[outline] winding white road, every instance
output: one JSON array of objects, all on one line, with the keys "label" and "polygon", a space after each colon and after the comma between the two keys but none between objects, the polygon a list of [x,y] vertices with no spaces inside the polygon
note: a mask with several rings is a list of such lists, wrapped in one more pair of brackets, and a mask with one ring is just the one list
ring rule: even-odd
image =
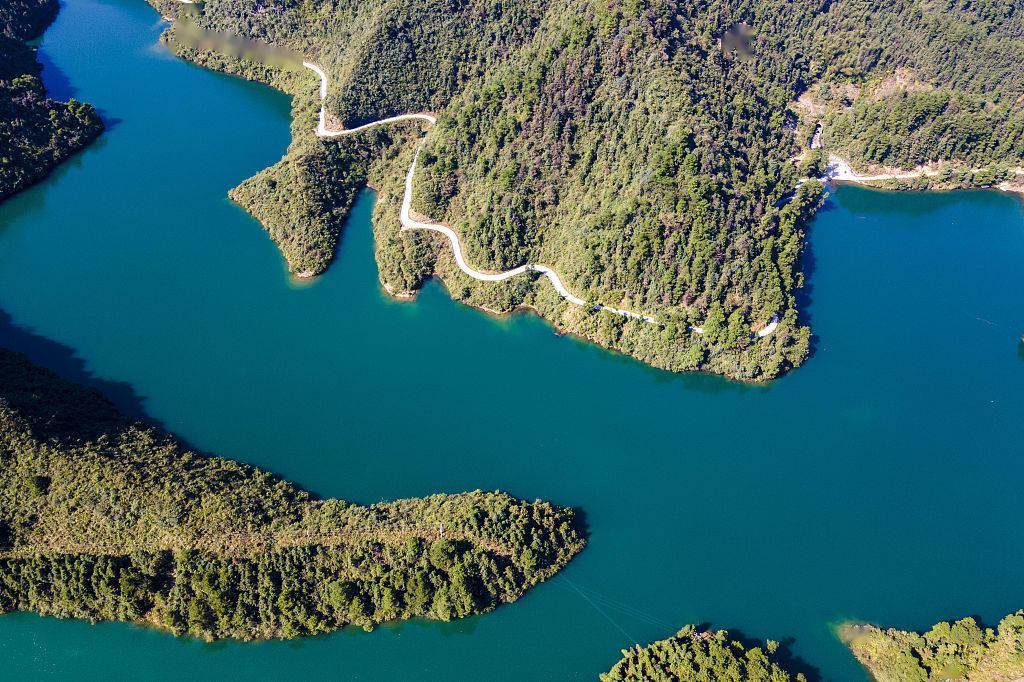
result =
[{"label": "winding white road", "polygon": [[[311,62],[304,61],[303,66],[315,72],[320,77],[320,97],[322,104],[320,111],[316,134],[321,137],[338,137],[352,134],[375,126],[409,120],[423,120],[432,125],[436,123],[436,119],[433,115],[425,113],[416,113],[399,115],[375,121],[353,128],[334,131],[328,129],[326,125],[326,110],[324,104],[328,90],[328,81],[326,73],[317,65]],[[178,0],[184,2],[187,0]]]},{"label": "winding white road", "polygon": [[[913,179],[924,177],[934,177],[939,176],[941,171],[933,167],[924,167],[908,171],[896,171],[887,173],[868,175],[860,174],[855,171],[847,160],[833,154],[829,154],[829,166],[824,180],[828,180],[863,184],[890,180]],[[1024,175],[1024,168],[1013,168],[1010,172],[1017,176]],[[999,188],[1008,190],[1007,183],[1003,183]],[[980,172],[982,168],[974,168],[971,172]]]},{"label": "winding white road", "polygon": [[564,298],[579,306],[584,306],[588,303],[567,290],[556,273],[546,266],[528,264],[506,271],[498,273],[483,272],[471,267],[465,260],[457,233],[449,227],[442,224],[420,221],[411,217],[411,208],[413,180],[420,150],[418,146],[406,177],[404,194],[400,214],[401,227],[408,230],[419,229],[435,231],[444,234],[451,242],[455,259],[461,270],[477,280],[497,282],[508,279],[532,270],[540,272],[549,278],[557,292]]},{"label": "winding white road", "polygon": [[[411,212],[413,181],[422,143],[417,149],[407,174],[400,215],[402,230],[428,230],[444,234],[450,242],[457,265],[468,276],[481,281],[499,282],[529,272],[539,272],[549,280],[559,295],[574,305],[600,310],[653,324],[659,324],[654,317],[601,304],[593,304],[569,291],[553,268],[540,264],[526,264],[510,270],[496,273],[477,270],[466,262],[460,239],[456,232],[444,224],[419,220],[412,217]],[[326,72],[314,62],[304,61],[303,66],[317,74],[320,80],[320,93],[321,104],[316,131],[317,137],[330,138],[351,135],[375,126],[410,120],[420,120],[432,125],[436,123],[436,117],[428,113],[412,113],[385,118],[352,128],[339,130],[327,129],[325,102],[328,94],[328,78]],[[763,338],[774,332],[780,322],[776,315],[770,323],[757,332],[755,336]],[[691,325],[690,330],[702,335],[705,329]],[[177,0],[190,5],[192,0]]]},{"label": "winding white road", "polygon": [[[659,324],[654,317],[597,303],[593,304],[567,290],[558,274],[551,268],[542,264],[526,264],[510,270],[496,273],[477,270],[467,263],[458,234],[447,225],[415,219],[411,214],[411,205],[415,172],[422,143],[417,149],[406,176],[404,193],[400,214],[402,230],[427,230],[440,233],[448,237],[458,267],[468,276],[481,281],[499,282],[529,272],[539,272],[549,280],[559,295],[574,305],[600,310],[653,324]],[[436,117],[428,113],[410,113],[377,120],[357,127],[339,130],[327,129],[325,103],[328,92],[328,78],[326,72],[314,63],[304,60],[303,65],[318,75],[320,82],[320,94],[321,104],[316,132],[317,136],[328,138],[350,135],[375,126],[410,120],[422,120],[432,125],[436,123]],[[763,338],[772,334],[779,325],[779,317],[775,315],[768,324],[756,332],[756,337]],[[690,325],[689,330],[702,335],[705,329]]]},{"label": "winding white road", "polygon": [[[490,273],[477,270],[466,262],[458,234],[448,226],[438,223],[416,220],[411,215],[412,185],[421,145],[417,149],[407,174],[400,216],[402,230],[428,230],[441,233],[449,238],[457,265],[462,271],[472,278],[483,281],[502,281],[530,271],[538,272],[549,279],[559,295],[573,304],[607,312],[657,325],[657,320],[653,317],[630,311],[600,304],[592,304],[570,292],[564,285],[557,273],[549,267],[541,264],[527,264],[501,273]],[[327,129],[326,112],[326,100],[328,93],[328,76],[321,67],[311,61],[303,61],[303,66],[317,74],[320,80],[319,92],[321,103],[316,131],[317,136],[327,138],[339,137],[354,134],[375,126],[410,120],[422,120],[432,125],[436,124],[436,117],[428,113],[412,113],[385,118],[352,128],[339,130]],[[778,316],[774,316],[770,323],[757,332],[755,336],[763,338],[774,332],[779,323]],[[690,325],[689,330],[703,335],[704,328]],[[194,4],[194,0],[176,0],[183,4]]]},{"label": "winding white road", "polygon": [[[658,321],[653,317],[600,304],[591,304],[569,291],[553,268],[540,264],[526,264],[510,270],[496,273],[477,270],[467,263],[458,234],[450,227],[441,223],[420,221],[412,217],[411,210],[414,176],[422,143],[417,149],[406,176],[404,193],[400,215],[402,230],[428,230],[444,234],[450,242],[457,265],[465,274],[480,281],[499,282],[530,272],[539,272],[549,280],[558,294],[571,303],[583,307],[589,307],[654,324]],[[421,120],[433,125],[437,119],[429,113],[410,113],[378,120],[357,127],[340,130],[329,130],[326,125],[326,110],[324,104],[328,89],[328,77],[321,67],[305,60],[302,64],[320,77],[320,96],[322,104],[319,114],[316,135],[328,138],[350,135],[375,126],[410,120]]]}]

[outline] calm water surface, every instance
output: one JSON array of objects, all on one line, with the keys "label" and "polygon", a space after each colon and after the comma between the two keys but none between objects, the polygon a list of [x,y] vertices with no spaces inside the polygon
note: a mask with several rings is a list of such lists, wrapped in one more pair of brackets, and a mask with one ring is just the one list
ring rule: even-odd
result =
[{"label": "calm water surface", "polygon": [[585,508],[592,531],[590,546],[560,577],[490,615],[451,624],[414,623],[290,642],[207,645],[124,624],[97,625],[14,614],[0,619],[0,669],[28,678],[221,679],[283,677],[378,679],[590,679],[613,663],[622,647],[668,636],[686,622],[708,622],[758,638],[793,638],[792,651],[830,680],[863,680],[863,674],[829,628],[850,617],[919,628],[943,618],[974,613],[989,621],[1024,605],[1024,531],[1019,521],[1024,471],[1024,361],[1017,342],[1024,325],[1019,283],[1024,254],[1024,214],[1020,200],[1001,194],[893,195],[846,187],[836,192],[813,226],[809,312],[818,339],[817,354],[800,370],[767,387],[748,387],[705,376],[670,376],[571,339],[555,337],[544,322],[526,315],[498,321],[452,302],[432,283],[415,303],[392,303],[378,289],[369,219],[373,197],[365,193],[355,208],[335,266],[312,286],[291,286],[278,253],[259,227],[224,196],[228,188],[277,159],[288,143],[288,100],[279,93],[183,64],[157,46],[158,16],[138,0],[71,0],[42,41],[47,81],[58,94],[94,102],[112,125],[103,139],[40,186],[0,206],[0,340],[73,378],[99,384],[126,409],[149,415],[200,448],[270,468],[319,494],[367,502],[434,492],[497,488]]}]

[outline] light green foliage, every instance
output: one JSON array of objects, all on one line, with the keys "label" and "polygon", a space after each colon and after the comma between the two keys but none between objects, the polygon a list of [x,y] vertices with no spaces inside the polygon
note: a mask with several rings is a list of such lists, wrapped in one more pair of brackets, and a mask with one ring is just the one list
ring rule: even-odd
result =
[{"label": "light green foliage", "polygon": [[98,394],[65,382],[8,351],[0,350],[0,613],[19,610],[93,620],[143,620],[182,634],[211,639],[289,637],[323,632],[349,624],[370,628],[381,621],[417,617],[447,620],[484,612],[518,598],[531,586],[552,576],[582,549],[585,541],[572,510],[540,502],[527,503],[497,492],[441,495],[362,506],[338,500],[319,500],[264,471],[227,460],[190,453],[169,435],[124,418]]},{"label": "light green foliage", "polygon": [[770,640],[764,648],[747,646],[729,638],[726,631],[699,631],[689,624],[672,637],[654,643],[642,648],[638,646],[622,652],[623,658],[615,664],[609,672],[600,675],[601,682],[791,682],[806,682],[803,673],[791,673],[778,663],[778,644]]},{"label": "light green foliage", "polygon": [[923,634],[892,629],[884,630],[872,625],[844,625],[839,632],[858,659],[878,682],[927,682],[943,680],[962,680],[972,682],[1006,682],[1024,677],[1024,610],[1002,618],[997,630],[980,627],[972,617],[953,622],[941,622]]},{"label": "light green foliage", "polygon": [[864,97],[826,119],[824,140],[826,145],[861,163],[906,168],[937,160],[958,162],[976,167],[1003,161],[1019,163],[1024,154],[1024,112],[1017,105],[989,108],[983,100],[942,89],[919,92],[900,91],[879,99]]}]

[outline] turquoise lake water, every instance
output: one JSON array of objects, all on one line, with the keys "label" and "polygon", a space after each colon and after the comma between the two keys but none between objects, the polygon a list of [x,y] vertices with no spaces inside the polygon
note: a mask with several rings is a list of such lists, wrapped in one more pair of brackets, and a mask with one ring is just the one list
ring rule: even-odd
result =
[{"label": "turquoise lake water", "polygon": [[264,466],[320,494],[365,502],[444,491],[495,489],[584,508],[591,531],[589,547],[556,579],[490,615],[449,624],[411,623],[290,642],[204,644],[125,624],[91,624],[18,614],[0,618],[0,671],[23,678],[139,679],[593,679],[618,658],[619,648],[668,636],[685,623],[710,623],[755,638],[792,639],[791,651],[828,680],[863,680],[865,676],[829,628],[846,617],[917,629],[945,618],[976,614],[989,622],[1024,605],[1024,525],[1020,524],[1024,433],[1024,307],[1019,294],[1024,248],[1024,203],[999,192],[899,195],[840,187],[812,226],[808,314],[818,339],[816,353],[801,369],[766,387],[743,386],[713,377],[669,375],[552,332],[544,322],[526,314],[499,321],[455,303],[434,283],[413,303],[393,302],[379,291],[369,219],[373,198],[368,192],[356,204],[334,268],[310,286],[290,285],[280,257],[262,229],[224,196],[230,187],[279,158],[288,143],[289,100],[278,92],[189,66],[158,47],[159,17],[139,0],[71,0],[42,41],[46,80],[55,94],[92,101],[112,125],[105,137],[42,184],[0,206],[0,341],[73,378],[98,384],[128,410],[154,418],[198,448]]}]

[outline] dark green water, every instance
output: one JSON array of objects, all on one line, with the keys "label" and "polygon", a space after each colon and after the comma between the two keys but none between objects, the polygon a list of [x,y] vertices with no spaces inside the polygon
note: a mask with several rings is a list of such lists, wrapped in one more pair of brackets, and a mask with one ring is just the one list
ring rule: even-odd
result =
[{"label": "dark green water", "polygon": [[258,225],[225,198],[225,190],[278,158],[288,142],[288,101],[276,92],[188,66],[157,48],[158,16],[139,0],[71,0],[43,41],[47,81],[58,96],[74,95],[96,104],[113,124],[104,139],[42,185],[0,206],[0,343],[18,348],[71,377],[100,383],[124,408],[147,413],[200,448],[268,467],[316,492],[363,502],[442,491],[497,488],[585,508],[592,531],[590,546],[560,577],[490,615],[451,624],[414,623],[290,642],[209,645],[123,624],[92,625],[19,614],[0,618],[0,670],[26,678],[145,679],[328,678],[391,679],[594,679],[627,645],[665,637],[687,622],[707,622],[759,638],[795,638],[792,649],[828,679],[863,680],[863,674],[830,631],[830,623],[853,617],[901,627],[922,627],[942,618],[973,614],[990,621],[1024,605],[1024,534],[1019,493],[1024,485],[1024,360],[1017,344],[1024,322],[1019,286],[1024,253],[1022,202],[1002,194],[894,195],[843,187],[813,225],[809,313],[820,344],[806,367],[767,387],[744,387],[711,377],[673,377],[553,333],[530,315],[499,321],[454,303],[434,284],[414,303],[393,303],[378,291],[366,193],[355,209],[334,269],[310,287],[290,286],[280,258]]}]

